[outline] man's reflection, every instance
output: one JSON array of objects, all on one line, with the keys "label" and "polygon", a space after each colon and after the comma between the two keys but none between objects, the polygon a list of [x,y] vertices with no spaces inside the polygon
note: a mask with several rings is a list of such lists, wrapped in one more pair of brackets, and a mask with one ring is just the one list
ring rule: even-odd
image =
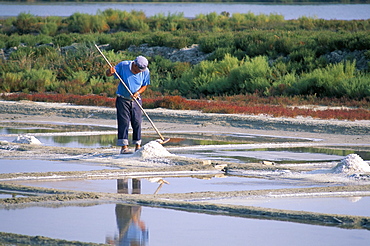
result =
[{"label": "man's reflection", "polygon": [[115,212],[116,212],[117,223],[119,232],[118,238],[116,240],[116,245],[135,246],[143,246],[148,245],[148,230],[147,230],[144,222],[140,219],[142,207],[140,206],[129,206],[121,204],[116,204]]},{"label": "man's reflection", "polygon": [[[117,192],[121,194],[130,194],[129,192],[129,179],[117,179]],[[141,194],[141,180],[139,179],[132,179],[132,192],[131,194]]]},{"label": "man's reflection", "polygon": [[[144,222],[140,219],[141,215],[142,207],[140,206],[131,206],[120,204],[116,204],[115,212],[116,214],[116,219],[119,232],[118,236],[114,240],[110,239],[107,239],[107,243],[115,245],[132,246],[143,246],[148,245],[148,231]],[[117,179],[117,189],[118,193],[125,194],[129,194],[129,179]],[[141,183],[140,179],[132,179],[132,194],[141,194]]]}]

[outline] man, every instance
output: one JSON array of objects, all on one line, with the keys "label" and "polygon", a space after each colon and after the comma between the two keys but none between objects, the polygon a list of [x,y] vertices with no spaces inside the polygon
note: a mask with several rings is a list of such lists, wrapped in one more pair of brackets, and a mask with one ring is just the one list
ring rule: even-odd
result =
[{"label": "man", "polygon": [[134,99],[142,105],[141,95],[150,83],[150,72],[148,68],[148,61],[144,56],[139,56],[133,61],[122,61],[114,67],[109,68],[106,72],[107,77],[114,75],[118,78],[115,72],[118,74],[127,86],[133,95],[129,92],[121,82],[119,84],[116,92],[117,96],[116,101],[118,131],[118,135],[117,146],[122,146],[120,153],[122,154],[126,154],[130,153],[129,146],[128,133],[130,122],[133,130],[132,142],[135,146],[135,151],[141,148],[141,134],[142,112],[140,108],[137,104]]}]

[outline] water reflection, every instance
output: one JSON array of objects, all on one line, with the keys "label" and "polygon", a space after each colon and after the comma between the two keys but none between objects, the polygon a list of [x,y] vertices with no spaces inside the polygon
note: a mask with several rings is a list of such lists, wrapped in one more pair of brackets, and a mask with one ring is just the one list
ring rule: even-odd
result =
[{"label": "water reflection", "polygon": [[[144,221],[141,218],[142,206],[131,206],[120,204],[116,204],[115,211],[118,230],[118,234],[113,238],[108,236],[106,239],[106,244],[117,245],[136,245],[141,246],[148,245],[148,231]],[[121,194],[141,194],[141,180],[135,178],[133,179],[124,179],[117,179],[117,192]],[[131,184],[131,190],[129,184]]]},{"label": "water reflection", "polygon": [[91,125],[84,125],[62,124],[43,124],[33,123],[13,122],[10,124],[2,122],[0,128],[0,134],[16,134],[39,133],[44,133],[67,132],[71,132],[94,131],[110,131],[114,129],[114,127],[97,126]]},{"label": "water reflection", "polygon": [[263,174],[261,178],[256,178],[257,173],[253,173],[254,176],[205,176],[202,178],[186,176],[182,177],[165,177],[165,179],[154,177],[140,179],[140,191],[135,188],[139,186],[139,182],[132,187],[132,181],[127,181],[128,187],[126,185],[126,181],[117,181],[117,179],[101,179],[51,180],[14,180],[13,183],[26,186],[47,188],[63,190],[70,190],[88,192],[103,192],[112,193],[121,192],[127,194],[155,194],[159,193],[164,194],[217,191],[221,191],[225,192],[232,191],[271,189],[298,188],[302,187],[329,186],[336,185],[336,183],[315,183],[309,180],[301,179],[298,175],[297,177],[289,175],[287,176],[277,174],[271,175]]},{"label": "water reflection", "polygon": [[289,148],[258,148],[247,150],[245,151],[285,151],[297,153],[315,153],[331,155],[344,156],[346,156],[350,154],[357,154],[362,158],[366,160],[370,159],[370,151],[353,150],[343,149],[334,148],[326,147],[328,148],[318,147],[295,147]]},{"label": "water reflection", "polygon": [[[130,179],[117,179],[117,192],[121,194],[141,194],[141,179],[133,178],[132,180],[131,178],[131,183],[132,187],[131,188],[129,187],[130,181]],[[162,178],[145,178],[145,180],[147,180],[151,183],[158,183],[159,185],[153,194],[157,194],[160,190],[164,184],[170,184],[170,183]]]},{"label": "water reflection", "polygon": [[[117,192],[121,194],[130,194],[129,185],[129,179],[117,179]],[[131,195],[132,194],[141,194],[141,180],[139,179],[134,178],[131,183],[132,185]]]},{"label": "water reflection", "polygon": [[[145,224],[145,232],[142,236],[147,238],[146,243],[152,245],[168,246],[209,245],[247,245],[270,245],[282,246],[289,245],[298,245],[302,246],[315,245],[335,245],[368,245],[370,238],[369,231],[365,227],[348,229],[344,224],[342,229],[332,224],[327,226],[315,225],[313,221],[302,221],[302,223],[295,223],[272,218],[267,220],[201,213],[196,213],[169,209],[146,207],[139,209],[130,209],[123,204],[102,204],[92,205],[91,203],[74,205],[70,203],[65,204],[59,203],[43,207],[36,206],[24,207],[14,207],[14,209],[0,209],[0,219],[7,223],[0,223],[0,231],[31,236],[38,236],[73,241],[70,245],[78,245],[76,241],[90,243],[109,243],[115,245],[130,245],[128,241],[123,241],[125,237],[121,236],[121,243],[118,239],[125,220],[133,224],[132,216]],[[366,209],[368,202],[363,204],[363,208]],[[7,244],[14,244],[14,241]]]},{"label": "water reflection", "polygon": [[[110,147],[115,145],[116,141],[116,133],[112,134],[112,130],[116,131],[114,127],[87,125],[57,124],[47,124],[31,123],[15,122],[11,124],[6,122],[0,124],[0,139],[9,141],[13,141],[16,134],[27,134],[32,135],[41,141],[43,145],[50,146],[57,146],[79,148],[89,148]],[[242,134],[236,133],[232,134],[213,132],[169,132],[165,134],[172,139],[166,146],[184,146],[207,145],[243,144],[275,142],[295,142],[310,141],[309,139],[293,138],[289,138],[274,136],[267,136],[248,134]],[[157,134],[145,133],[142,139],[144,144],[158,138]],[[72,134],[78,132],[81,134]],[[85,134],[80,132],[87,132]]]},{"label": "water reflection", "polygon": [[77,136],[41,136],[37,137],[42,143],[43,144],[47,146],[59,146],[77,148],[94,148],[107,147],[114,146],[116,142],[116,134],[109,134],[107,135],[99,135]]},{"label": "water reflection", "polygon": [[0,192],[0,199],[9,198],[24,197],[25,197],[24,195],[16,194],[17,193],[4,192]]},{"label": "water reflection", "polygon": [[118,234],[113,238],[108,236],[106,239],[106,244],[117,245],[125,245],[129,246],[133,245],[142,246],[148,245],[148,238],[149,234],[145,222],[141,218],[142,206],[131,206],[120,204],[116,204],[115,211],[118,230]]}]

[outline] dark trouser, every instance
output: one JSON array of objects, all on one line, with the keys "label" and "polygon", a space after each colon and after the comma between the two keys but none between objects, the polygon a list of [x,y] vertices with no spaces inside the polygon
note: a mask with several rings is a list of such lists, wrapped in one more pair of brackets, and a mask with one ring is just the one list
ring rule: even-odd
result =
[{"label": "dark trouser", "polygon": [[[117,97],[116,102],[117,115],[118,131],[118,135],[117,146],[124,146],[129,145],[128,134],[130,122],[133,130],[132,143],[136,145],[137,144],[141,145],[141,130],[142,116],[142,112],[140,108],[135,101],[125,99],[121,97]],[[141,98],[136,100],[142,105]]]}]

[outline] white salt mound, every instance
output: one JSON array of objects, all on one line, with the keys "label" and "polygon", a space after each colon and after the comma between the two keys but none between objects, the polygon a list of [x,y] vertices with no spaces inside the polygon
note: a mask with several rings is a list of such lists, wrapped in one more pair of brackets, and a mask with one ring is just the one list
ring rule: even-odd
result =
[{"label": "white salt mound", "polygon": [[136,156],[141,157],[145,159],[151,158],[164,157],[173,156],[173,154],[169,153],[161,144],[156,141],[151,141],[143,146],[143,147],[134,154]]},{"label": "white salt mound", "polygon": [[11,142],[15,143],[28,144],[33,144],[37,145],[42,144],[37,138],[33,136],[21,135],[16,138],[16,139]]},{"label": "white salt mound", "polygon": [[337,166],[333,168],[333,172],[336,173],[363,173],[370,172],[370,168],[369,164],[362,159],[359,155],[355,154],[350,154],[345,157],[345,158],[341,160],[341,162],[337,164]]}]

